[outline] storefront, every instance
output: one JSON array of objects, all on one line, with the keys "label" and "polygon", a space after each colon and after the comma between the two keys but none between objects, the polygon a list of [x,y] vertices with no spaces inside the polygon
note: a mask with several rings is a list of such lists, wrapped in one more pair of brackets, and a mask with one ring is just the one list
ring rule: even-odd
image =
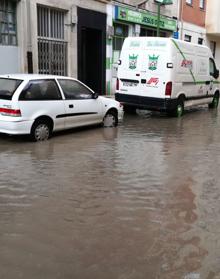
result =
[{"label": "storefront", "polygon": [[[157,27],[158,23],[157,14],[153,14],[152,12],[146,11],[138,11],[130,9],[125,7],[115,6],[115,16],[113,24],[114,26],[114,35],[113,42],[114,40],[113,50],[119,50],[119,49],[123,42],[123,38],[127,37],[128,35],[133,36],[156,36],[157,32]],[[164,16],[160,16],[160,22],[159,26],[160,30],[160,37],[172,37],[177,28],[177,20]],[[121,40],[118,39],[121,38]]]}]

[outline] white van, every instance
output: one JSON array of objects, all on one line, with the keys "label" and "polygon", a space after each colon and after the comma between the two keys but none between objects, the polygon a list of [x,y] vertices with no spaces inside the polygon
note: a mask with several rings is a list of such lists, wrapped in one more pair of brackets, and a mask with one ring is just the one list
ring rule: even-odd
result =
[{"label": "white van", "polygon": [[124,111],[131,111],[138,108],[151,110],[164,111],[176,116],[183,116],[184,108],[196,105],[208,104],[210,108],[217,108],[219,100],[219,83],[217,80],[219,76],[219,72],[216,67],[211,51],[208,47],[170,38],[148,37],[127,37],[124,42],[119,62],[118,73],[115,98],[124,105]]}]

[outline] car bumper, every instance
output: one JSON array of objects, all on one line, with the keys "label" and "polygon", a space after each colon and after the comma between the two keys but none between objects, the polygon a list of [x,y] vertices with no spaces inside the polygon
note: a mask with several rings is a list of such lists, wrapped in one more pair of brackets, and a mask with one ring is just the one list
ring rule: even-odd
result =
[{"label": "car bumper", "polygon": [[0,133],[15,135],[30,134],[31,127],[33,123],[32,121],[10,121],[0,120]]},{"label": "car bumper", "polygon": [[123,108],[120,108],[118,111],[118,121],[120,122],[124,121],[123,120],[124,113]]},{"label": "car bumper", "polygon": [[160,98],[146,97],[134,95],[130,95],[126,94],[116,93],[115,95],[115,99],[120,102],[124,105],[127,105],[132,106],[136,108],[153,110],[156,111],[171,111],[176,108],[177,103],[177,99]]}]

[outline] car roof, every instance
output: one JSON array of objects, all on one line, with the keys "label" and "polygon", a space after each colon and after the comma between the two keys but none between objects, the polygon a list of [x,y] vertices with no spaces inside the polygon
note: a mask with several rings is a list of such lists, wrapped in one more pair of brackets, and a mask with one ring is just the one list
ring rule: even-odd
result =
[{"label": "car roof", "polygon": [[63,79],[71,79],[76,80],[76,79],[71,77],[65,76],[52,75],[36,74],[6,74],[4,75],[0,75],[0,78],[7,78],[23,80],[27,80],[44,79],[52,79],[56,78]]}]

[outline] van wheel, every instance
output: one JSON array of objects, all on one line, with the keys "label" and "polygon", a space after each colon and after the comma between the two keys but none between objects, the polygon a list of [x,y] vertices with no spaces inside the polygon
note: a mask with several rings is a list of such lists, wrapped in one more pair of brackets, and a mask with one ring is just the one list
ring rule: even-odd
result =
[{"label": "van wheel", "polygon": [[31,133],[30,135],[32,140],[35,141],[43,141],[48,140],[50,136],[52,131],[51,132],[51,127],[49,123],[45,121],[36,121],[33,125],[31,129]]},{"label": "van wheel", "polygon": [[209,104],[209,108],[217,108],[218,107],[219,99],[219,94],[216,93],[214,96],[211,104]]},{"label": "van wheel", "polygon": [[181,98],[177,100],[177,104],[176,107],[174,111],[174,116],[177,117],[182,117],[182,116],[184,112],[184,102],[182,98]]},{"label": "van wheel", "polygon": [[135,114],[136,112],[136,108],[132,106],[126,105],[123,106],[124,112],[132,114]]},{"label": "van wheel", "polygon": [[116,127],[118,124],[118,119],[117,112],[112,110],[111,110],[107,112],[103,120],[103,126],[106,127]]}]

